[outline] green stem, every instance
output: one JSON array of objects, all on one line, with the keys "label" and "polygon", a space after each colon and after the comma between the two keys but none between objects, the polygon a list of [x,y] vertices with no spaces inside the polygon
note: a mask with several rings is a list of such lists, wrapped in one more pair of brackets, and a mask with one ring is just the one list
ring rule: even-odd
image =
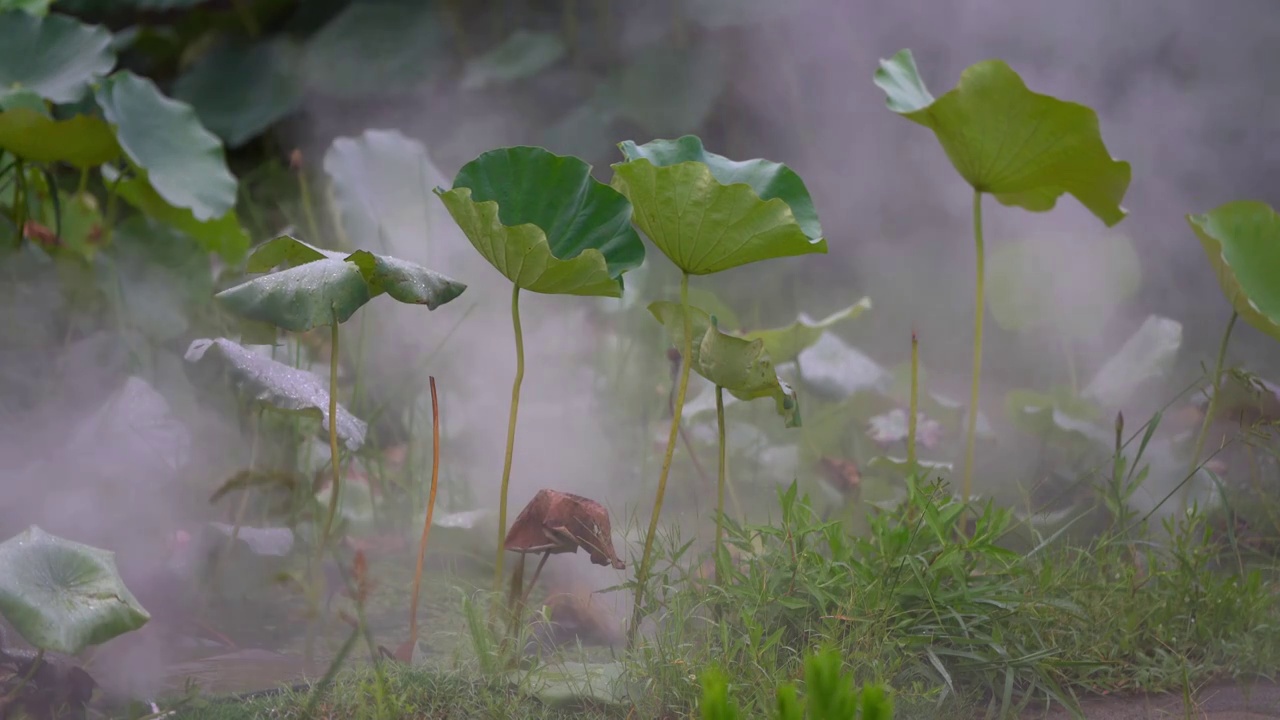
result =
[{"label": "green stem", "polygon": [[690,323],[688,292],[689,274],[682,271],[681,284],[681,305],[684,334],[681,358],[681,368],[669,435],[655,499],[654,507],[645,539],[644,549],[636,577],[637,583],[632,618],[628,634],[628,645],[633,645],[643,610],[643,596],[648,577],[651,555],[666,486],[669,475],[685,402],[691,365],[692,345],[692,329]]},{"label": "green stem", "polygon": [[511,309],[516,351],[516,372],[513,384],[505,456],[501,487],[497,551],[496,558],[494,586],[495,593],[501,590],[505,551],[503,547],[507,524],[508,491],[513,459],[520,391],[524,373],[524,357],[523,340],[519,312],[519,285],[513,285]]},{"label": "green stem", "polygon": [[1212,392],[1194,447],[1188,472],[1190,474],[1195,472],[1206,440],[1208,429],[1216,412],[1226,352],[1231,334],[1239,314],[1233,311],[1231,318],[1227,325],[1221,340],[1213,375]]},{"label": "green stem", "polygon": [[965,466],[962,484],[962,502],[968,503],[971,496],[973,467],[981,372],[983,319],[985,310],[984,297],[984,244],[982,226],[982,192],[975,189],[973,199],[973,224],[976,254],[976,282],[972,382],[966,434]]},{"label": "green stem", "polygon": [[917,333],[913,330],[911,340],[910,390],[908,425],[908,472],[915,473],[917,464],[917,433],[919,346]]},{"label": "green stem", "polygon": [[715,386],[718,433],[719,457],[715,550],[716,556],[716,584],[722,583],[720,561],[723,546],[723,524],[726,478],[726,438],[724,414],[723,389],[719,384]]},{"label": "green stem", "polygon": [[333,476],[328,512],[321,543],[322,548],[327,544],[336,513],[340,491],[340,470],[337,428],[337,380],[339,356],[339,323],[336,309],[333,310],[331,340],[330,377],[328,421],[329,427],[329,438]]}]

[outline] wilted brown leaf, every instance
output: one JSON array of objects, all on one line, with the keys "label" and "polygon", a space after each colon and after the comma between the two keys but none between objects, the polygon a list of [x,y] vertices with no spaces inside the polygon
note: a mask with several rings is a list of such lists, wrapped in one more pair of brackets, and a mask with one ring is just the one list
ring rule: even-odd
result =
[{"label": "wilted brown leaf", "polygon": [[619,559],[613,546],[611,525],[607,510],[598,502],[578,495],[542,488],[515,519],[505,539],[504,548],[509,551],[532,554],[543,553],[553,554],[574,553],[580,547],[588,552],[592,563],[624,570],[626,564]]}]

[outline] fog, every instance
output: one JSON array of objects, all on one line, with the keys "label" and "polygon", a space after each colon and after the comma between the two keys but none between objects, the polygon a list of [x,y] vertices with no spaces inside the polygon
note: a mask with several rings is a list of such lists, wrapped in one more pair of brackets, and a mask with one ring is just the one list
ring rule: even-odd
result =
[{"label": "fog", "polygon": [[[1080,236],[1127,236],[1140,258],[1141,288],[1072,352],[1085,380],[1153,313],[1182,322],[1183,345],[1176,368],[1136,402],[1131,422],[1170,399],[1208,363],[1231,311],[1184,217],[1238,198],[1280,203],[1280,44],[1280,11],[1271,0],[1005,1],[863,3],[803,0],[757,23],[710,29],[676,17],[672,3],[606,3],[623,57],[673,42],[671,71],[658,82],[671,93],[644,124],[623,113],[610,123],[565,126],[572,114],[607,116],[608,108],[581,110],[594,91],[583,66],[602,62],[604,41],[583,24],[582,59],[565,62],[521,92],[467,93],[439,82],[367,105],[315,97],[281,129],[280,148],[300,147],[309,166],[319,168],[333,140],[374,128],[420,140],[429,159],[421,194],[382,196],[383,238],[352,238],[353,243],[419,262],[469,285],[461,298],[432,312],[379,299],[341,330],[351,354],[362,322],[369,323],[362,357],[367,393],[405,411],[429,373],[440,383],[443,426],[442,471],[451,483],[469,485],[469,499],[444,498],[446,511],[496,507],[515,363],[509,283],[474,251],[429,188],[448,185],[461,164],[492,147],[528,143],[582,156],[607,183],[618,142],[699,133],[711,151],[737,159],[766,157],[797,169],[813,195],[830,247],[829,255],[772,261],[694,280],[694,287],[714,291],[750,325],[788,323],[801,311],[818,318],[868,295],[874,309],[838,330],[843,339],[888,367],[905,361],[914,328],[935,389],[966,400],[971,356],[974,254],[968,186],[956,175],[931,132],[890,112],[872,78],[878,60],[909,47],[935,97],[955,85],[964,67],[992,57],[1006,60],[1033,90],[1096,107],[1110,154],[1133,164],[1126,219],[1110,231],[1068,195],[1050,213],[1031,213],[986,201],[987,256],[1016,239],[1034,236],[1065,244]],[[4,530],[9,536],[30,524],[114,549],[139,577],[166,560],[165,537],[208,516],[203,497],[248,460],[248,435],[200,406],[175,357],[132,357],[130,339],[106,335],[100,346],[23,332],[50,324],[61,309],[56,299],[5,300],[3,371],[9,393],[28,375],[48,378],[49,391],[0,419],[0,465],[6,468]],[[619,300],[520,294],[526,363],[511,483],[509,519],[543,486],[583,494],[607,505],[631,563],[648,520],[667,423],[660,411],[670,384],[657,326],[645,329],[647,302],[674,298],[674,272],[662,254],[647,242],[646,269],[626,276],[630,306]],[[1053,331],[1020,335],[1004,331],[988,315],[982,410],[997,420],[1006,389],[1063,382],[1062,345]],[[86,430],[103,408],[122,397],[165,426],[173,444],[148,453],[123,425]],[[1229,358],[1264,373],[1280,361],[1276,344],[1240,323]],[[546,573],[601,589],[632,573],[589,567],[582,556],[557,556]],[[633,361],[591,368],[616,335],[640,334]],[[1086,257],[1062,271],[1087,297],[1103,268]],[[597,391],[610,369],[644,402],[611,406],[621,393]],[[531,27],[557,27],[558,10],[521,5]],[[664,517],[694,510],[675,488]],[[621,619],[629,609],[621,592],[602,598]],[[670,487],[693,483],[688,465],[678,465]],[[150,687],[143,661],[130,655],[141,687]],[[428,453],[430,436],[419,427],[412,440]],[[125,379],[142,376],[163,398]],[[1064,323],[1077,310],[1060,307]]]}]

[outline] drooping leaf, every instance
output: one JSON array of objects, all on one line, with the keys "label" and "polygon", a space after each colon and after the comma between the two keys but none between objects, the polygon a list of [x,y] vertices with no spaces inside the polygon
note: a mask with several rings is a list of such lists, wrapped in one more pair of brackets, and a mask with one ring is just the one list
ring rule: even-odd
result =
[{"label": "drooping leaf", "polygon": [[219,46],[202,57],[175,82],[173,93],[175,98],[192,106],[205,127],[220,137],[229,148],[240,147],[295,111],[302,102],[304,88],[298,77],[298,49],[290,40],[280,38],[247,45],[229,43]]},{"label": "drooping leaf", "polygon": [[507,83],[534,75],[553,65],[566,55],[567,50],[563,42],[557,34],[542,32],[532,32],[521,28],[516,30],[503,42],[488,52],[468,61],[459,85],[465,89],[478,89],[494,84]]},{"label": "drooping leaf", "polygon": [[[675,349],[684,348],[684,314],[680,302],[656,301],[647,306],[649,311],[665,329],[670,343]],[[692,368],[698,368],[702,341],[711,326],[711,315],[700,308],[691,305],[688,309],[692,339],[690,360]]]},{"label": "drooping leaf", "polygon": [[44,163],[66,162],[81,169],[95,167],[118,158],[121,151],[109,126],[101,119],[83,115],[77,115],[67,120],[57,121],[42,113],[26,108],[17,108],[0,113],[0,149],[6,150],[26,160]]},{"label": "drooping leaf", "polygon": [[739,335],[750,340],[759,339],[763,340],[765,347],[773,361],[780,364],[792,361],[804,350],[812,345],[830,328],[842,322],[855,319],[871,307],[871,300],[865,297],[856,303],[817,321],[812,320],[803,312],[794,323],[785,327],[745,332]]},{"label": "drooping leaf", "polygon": [[175,206],[166,201],[148,181],[146,177],[134,175],[120,180],[119,171],[105,164],[101,171],[108,184],[113,184],[120,198],[157,221],[173,226],[194,238],[208,251],[217,253],[227,262],[236,263],[242,260],[250,245],[249,237],[240,224],[235,211],[231,210],[219,217],[209,220],[198,220],[190,209]]},{"label": "drooping leaf", "polygon": [[682,270],[695,275],[708,274],[766,259],[828,251],[817,214],[803,181],[786,166],[760,159],[736,162],[705,150],[699,137],[685,136],[675,140],[656,140],[641,146],[627,140],[619,146],[627,161],[614,164],[613,186],[633,203],[635,224]]},{"label": "drooping leaf", "polygon": [[[277,361],[264,354],[252,351],[227,338],[193,340],[186,353],[185,360],[201,370],[215,374],[224,374],[238,393],[255,403],[266,405],[281,411],[305,414],[321,418],[323,427],[328,428],[329,391],[326,382],[314,374]],[[368,426],[339,404],[337,411],[337,433],[347,449],[353,451],[363,446]]]},{"label": "drooping leaf", "polygon": [[613,106],[618,115],[631,121],[653,136],[681,135],[695,130],[704,124],[727,86],[729,65],[724,50],[713,42],[691,43],[684,47],[675,47],[663,42],[640,51],[632,56],[616,77],[611,79],[601,91],[617,98]]},{"label": "drooping leaf", "polygon": [[1004,329],[1014,331],[1046,329],[1074,340],[1085,340],[1095,336],[1099,328],[1109,322],[1115,312],[1138,291],[1142,277],[1140,257],[1127,236],[1090,234],[1079,235],[1039,234],[997,248],[988,259],[986,274],[988,307],[995,321]]},{"label": "drooping leaf", "polygon": [[798,400],[793,389],[779,379],[762,340],[747,340],[720,332],[713,317],[712,322],[702,338],[696,368],[700,375],[742,400],[751,400],[764,397],[773,397],[779,415],[783,417],[787,427],[797,427],[801,424]]},{"label": "drooping leaf", "polygon": [[488,151],[461,168],[450,190],[434,190],[473,245],[502,274],[523,289],[550,294],[600,295],[618,298],[622,293],[622,273],[643,263],[645,248],[630,224],[631,206],[623,196],[590,176],[590,166],[575,157],[559,156],[540,148],[521,146]]},{"label": "drooping leaf", "polygon": [[71,103],[80,99],[92,81],[111,72],[117,57],[110,48],[111,34],[105,27],[85,25],[68,16],[60,14],[36,16],[20,10],[0,11],[0,91],[17,87],[26,88],[55,103]]},{"label": "drooping leaf", "polygon": [[1270,206],[1258,201],[1235,201],[1223,205],[1208,213],[1187,216],[1188,222],[1198,237],[1217,275],[1221,288],[1234,309],[1247,323],[1280,341],[1280,278],[1275,271],[1280,265],[1280,217]]},{"label": "drooping leaf", "polygon": [[441,242],[440,235],[452,229],[447,213],[429,199],[430,190],[448,179],[433,165],[423,144],[395,130],[369,129],[355,137],[337,137],[324,155],[323,167],[333,184],[333,192],[343,227],[354,246],[383,252],[407,254],[408,248],[420,246],[424,242],[434,245]]},{"label": "drooping leaf", "polygon": [[238,183],[227,167],[222,142],[201,125],[191,105],[164,96],[152,81],[123,70],[105,79],[96,91],[96,100],[106,119],[116,129],[117,139],[124,151],[138,167],[144,170],[151,185],[164,200],[175,207],[190,210],[196,221],[208,221],[223,217],[235,207]]},{"label": "drooping leaf", "polygon": [[125,585],[116,566],[115,553],[54,536],[33,525],[28,530],[0,544],[0,613],[27,642],[39,649],[74,655],[87,648],[143,626],[151,618]]},{"label": "drooping leaf", "polygon": [[1118,408],[1128,402],[1147,382],[1163,377],[1170,369],[1182,344],[1182,324],[1175,320],[1157,315],[1149,315],[1135,333],[1130,336],[1117,352],[1106,361],[1082,391],[1082,397],[1107,407]]},{"label": "drooping leaf", "polygon": [[400,302],[425,305],[432,310],[458,297],[465,289],[465,285],[411,262],[362,250],[347,254],[317,248],[286,234],[261,244],[250,257],[246,266],[247,272],[266,272],[283,263],[288,269],[255,278],[221,292],[216,297],[239,315],[250,320],[269,323],[288,330],[298,332],[333,323],[335,312],[339,323],[346,321],[363,305],[384,292]]},{"label": "drooping leaf", "polygon": [[323,93],[340,97],[356,97],[412,91],[431,80],[449,47],[447,21],[434,3],[408,2],[358,2],[349,4],[309,39],[303,56],[303,70],[308,87]]},{"label": "drooping leaf", "polygon": [[976,190],[994,195],[1000,203],[1037,212],[1052,210],[1062,193],[1069,193],[1108,227],[1117,224],[1128,213],[1121,205],[1132,175],[1129,163],[1112,159],[1102,140],[1096,112],[1083,105],[1032,92],[1017,73],[1001,60],[987,60],[968,67],[956,87],[935,100],[919,75],[912,52],[904,48],[888,60],[881,60],[873,80],[886,94],[888,108],[933,131],[959,174]]}]

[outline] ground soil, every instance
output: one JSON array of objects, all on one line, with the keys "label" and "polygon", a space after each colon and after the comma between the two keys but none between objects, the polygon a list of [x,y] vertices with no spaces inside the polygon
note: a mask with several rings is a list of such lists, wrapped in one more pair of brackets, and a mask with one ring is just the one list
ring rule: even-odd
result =
[{"label": "ground soil", "polygon": [[[1194,694],[1190,706],[1185,703],[1181,694],[1114,696],[1087,699],[1080,704],[1087,720],[1172,720],[1177,717],[1199,720],[1268,720],[1280,718],[1280,683],[1259,682],[1251,685],[1222,683],[1204,687]],[[1025,720],[1040,718],[1044,720],[1070,720],[1071,714],[1065,710],[1055,710],[1048,713],[1035,713],[1024,715]]]}]

